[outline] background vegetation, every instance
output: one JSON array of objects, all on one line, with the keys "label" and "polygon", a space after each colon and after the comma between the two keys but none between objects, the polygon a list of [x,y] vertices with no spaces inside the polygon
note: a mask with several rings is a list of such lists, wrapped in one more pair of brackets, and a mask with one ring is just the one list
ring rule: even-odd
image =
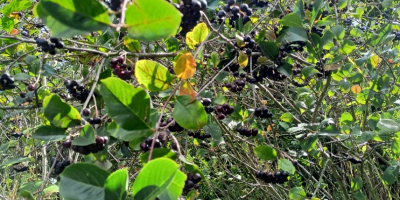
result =
[{"label": "background vegetation", "polygon": [[0,0],[0,90],[0,199],[260,199],[400,199],[398,178],[400,149],[399,53],[400,47],[399,0],[356,0],[304,1],[254,0],[248,1],[180,0],[113,0],[109,1],[87,0]]}]

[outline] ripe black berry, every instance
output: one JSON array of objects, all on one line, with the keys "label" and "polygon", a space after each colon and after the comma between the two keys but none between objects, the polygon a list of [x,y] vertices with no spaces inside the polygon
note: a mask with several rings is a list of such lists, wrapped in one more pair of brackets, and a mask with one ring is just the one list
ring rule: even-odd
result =
[{"label": "ripe black berry", "polygon": [[87,109],[87,108],[83,110],[82,114],[85,116],[89,116],[91,113],[90,109]]},{"label": "ripe black berry", "polygon": [[28,90],[30,91],[34,91],[35,89],[35,85],[31,84],[28,86]]},{"label": "ripe black berry", "polygon": [[64,141],[63,142],[62,144],[64,148],[68,148],[71,147],[71,140],[68,139]]},{"label": "ripe black berry", "polygon": [[22,91],[20,93],[20,97],[23,98],[27,97],[26,96],[26,93]]},{"label": "ripe black berry", "polygon": [[249,8],[247,4],[242,4],[240,5],[240,9],[242,12],[246,12]]},{"label": "ripe black berry", "polygon": [[219,10],[221,11],[218,11],[217,16],[219,19],[220,17],[220,19],[225,17],[226,16],[226,12],[224,10]]}]

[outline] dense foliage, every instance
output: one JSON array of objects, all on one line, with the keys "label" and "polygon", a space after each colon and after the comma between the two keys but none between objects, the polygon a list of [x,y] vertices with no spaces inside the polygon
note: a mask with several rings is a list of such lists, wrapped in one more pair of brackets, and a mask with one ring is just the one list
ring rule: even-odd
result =
[{"label": "dense foliage", "polygon": [[327,1],[231,0],[222,1],[210,0],[61,0],[0,0],[1,23],[0,28],[0,199],[68,199],[72,200],[167,199],[384,199],[400,199],[398,178],[400,149],[399,53],[400,47],[399,0],[331,0]]}]

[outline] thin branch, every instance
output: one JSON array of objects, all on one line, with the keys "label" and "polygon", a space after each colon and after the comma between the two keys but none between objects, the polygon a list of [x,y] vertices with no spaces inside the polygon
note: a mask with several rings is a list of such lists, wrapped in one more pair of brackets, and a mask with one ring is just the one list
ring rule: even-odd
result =
[{"label": "thin branch", "polygon": [[116,31],[119,32],[120,32],[121,27],[125,26],[124,25],[125,17],[125,11],[127,4],[129,0],[123,0],[121,11],[121,17],[119,23],[116,28]]},{"label": "thin branch", "polygon": [[326,83],[317,102],[315,108],[314,112],[313,113],[311,123],[314,123],[320,106],[324,98],[329,86],[330,86],[330,84],[332,77],[333,76],[329,75],[326,81]]},{"label": "thin branch", "polygon": [[96,73],[95,81],[92,86],[89,94],[82,108],[81,113],[81,115],[83,111],[87,106],[91,98],[90,98],[93,94],[96,87],[98,83],[101,72],[106,59],[104,58],[103,58],[101,63],[98,68],[97,75]]}]

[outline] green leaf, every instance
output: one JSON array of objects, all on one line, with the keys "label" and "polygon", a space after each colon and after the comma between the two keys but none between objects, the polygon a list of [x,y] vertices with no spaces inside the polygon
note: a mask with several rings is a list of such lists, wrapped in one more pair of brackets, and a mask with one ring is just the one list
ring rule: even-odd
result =
[{"label": "green leaf", "polygon": [[103,96],[106,107],[106,110],[109,116],[120,126],[124,129],[129,130],[147,130],[151,128],[146,120],[149,116],[150,112],[150,99],[146,91],[140,88],[135,88],[131,85],[118,78],[109,78],[101,80],[100,94]]},{"label": "green leaf", "polygon": [[78,111],[73,107],[64,102],[60,97],[54,94],[45,97],[43,101],[44,114],[47,119],[55,126],[62,128],[72,127],[76,126],[80,124],[81,117]]},{"label": "green leaf", "polygon": [[282,41],[290,42],[301,41],[307,41],[308,39],[307,33],[305,29],[302,27],[290,27],[286,32],[284,37],[283,37]]},{"label": "green leaf", "polygon": [[211,60],[214,66],[218,66],[219,62],[220,62],[219,55],[218,53],[214,51],[214,52],[211,53]]},{"label": "green leaf", "polygon": [[112,122],[108,124],[107,129],[107,130],[110,134],[112,136],[123,141],[131,141],[133,140],[142,138],[143,140],[154,133],[152,130],[126,130],[120,127],[117,123],[113,122]]},{"label": "green leaf", "polygon": [[284,26],[293,27],[303,27],[302,20],[300,16],[296,13],[293,12],[293,13],[288,14],[283,17],[278,23]]},{"label": "green leaf", "polygon": [[1,21],[1,26],[6,32],[10,33],[12,30],[15,24],[14,18],[7,17],[3,17]]},{"label": "green leaf", "polygon": [[277,153],[274,149],[267,145],[263,145],[261,146],[256,146],[258,147],[254,148],[254,152],[257,157],[263,160],[272,160],[276,159],[277,155]]},{"label": "green leaf", "polygon": [[[133,185],[133,191],[134,199],[147,200],[152,200],[165,191],[172,183],[175,178],[175,176],[179,170],[179,165],[172,160],[167,158],[157,158],[159,159],[152,160],[145,165],[140,172],[137,177]],[[179,180],[175,184],[183,186],[180,188],[172,188],[175,190],[182,190],[184,185],[184,180],[181,179],[181,175],[178,175]]]},{"label": "green leaf", "polygon": [[82,0],[78,1],[74,0],[65,0],[61,1],[55,0],[41,0],[39,3],[41,7],[47,13],[38,12],[40,19],[46,20],[48,16],[46,14],[50,15],[52,17],[57,21],[68,27],[79,30],[88,32],[102,30],[106,29],[111,24],[110,19],[108,15],[107,10],[101,3],[95,0]]},{"label": "green leaf", "polygon": [[108,176],[106,180],[104,185],[105,193],[105,198],[103,199],[121,200],[125,200],[127,195],[128,183],[128,173],[127,169],[119,169]]},{"label": "green leaf", "polygon": [[343,123],[351,122],[353,121],[353,117],[349,112],[346,112],[342,113],[340,120],[340,122],[345,122]]},{"label": "green leaf", "polygon": [[328,126],[320,130],[318,133],[319,136],[336,136],[340,134],[340,130],[336,127],[333,125],[329,125],[331,126]]},{"label": "green leaf", "polygon": [[280,159],[279,158],[278,163],[279,168],[291,174],[294,174],[296,170],[292,163],[292,162],[287,159]]},{"label": "green leaf", "polygon": [[382,2],[382,6],[386,8],[392,7],[393,1],[394,0],[383,0]]},{"label": "green leaf", "polygon": [[206,24],[204,23],[198,23],[193,29],[193,38],[195,42],[199,44],[200,43],[204,41],[209,33],[209,30]]},{"label": "green leaf", "polygon": [[378,128],[384,131],[391,132],[396,132],[400,130],[400,128],[399,124],[394,121],[395,120],[389,119],[380,119],[377,125]]},{"label": "green leaf", "polygon": [[35,16],[40,16],[40,19],[42,19],[43,23],[49,28],[51,32],[53,37],[61,37],[65,38],[72,37],[72,36],[85,34],[87,31],[80,30],[69,27],[65,25],[58,21],[54,18],[43,8],[42,4],[39,3],[34,7],[33,12]]},{"label": "green leaf", "polygon": [[18,158],[14,158],[6,160],[4,160],[0,166],[8,166],[16,164],[23,162],[32,161],[32,159],[28,157],[20,157]]},{"label": "green leaf", "polygon": [[352,52],[356,49],[356,45],[355,44],[352,40],[348,39],[347,39],[343,41],[341,48],[346,54],[350,54]]},{"label": "green leaf", "polygon": [[394,140],[393,140],[391,148],[393,153],[396,157],[399,157],[400,155],[400,132],[398,132],[394,134]]},{"label": "green leaf", "polygon": [[282,121],[290,123],[292,122],[294,118],[293,117],[290,113],[284,113],[280,118]]},{"label": "green leaf", "polygon": [[22,11],[26,9],[31,7],[32,6],[32,2],[28,0],[15,0],[13,1],[12,1],[8,4],[4,6],[2,10],[3,16],[7,16],[11,13],[17,11]]},{"label": "green leaf", "polygon": [[64,128],[62,128],[54,126],[39,126],[32,135],[33,138],[38,140],[45,141],[60,141],[66,139],[66,138],[68,135],[68,134]]},{"label": "green leaf", "polygon": [[336,37],[336,39],[341,40],[339,39],[343,39],[345,35],[345,31],[343,26],[339,25],[337,25],[333,27],[330,29],[330,33],[331,31]]},{"label": "green leaf", "polygon": [[203,129],[206,133],[210,133],[212,137],[211,140],[211,146],[214,147],[215,147],[221,143],[223,139],[222,135],[223,135],[221,130],[219,126],[216,124],[208,124],[204,126]]},{"label": "green leaf", "polygon": [[80,146],[84,146],[95,143],[95,131],[93,127],[89,124],[87,124],[81,131],[80,136],[72,140],[72,145]]},{"label": "green leaf", "polygon": [[125,36],[124,39],[124,44],[128,50],[129,50],[133,52],[140,52],[140,42],[138,40],[132,39],[127,36]]},{"label": "green leaf", "polygon": [[266,32],[267,33],[265,29],[263,29],[255,36],[254,40],[255,38],[256,43],[260,43],[262,40],[263,42],[266,36]]},{"label": "green leaf", "polygon": [[166,67],[162,65],[157,62],[149,60],[139,60],[135,65],[135,76],[138,82],[144,87],[148,90],[158,92],[156,91],[160,91],[168,89],[170,86],[173,78]]},{"label": "green leaf", "polygon": [[163,192],[159,195],[159,199],[170,199],[172,200],[177,199],[181,196],[185,183],[186,178],[187,180],[187,176],[182,172],[178,170],[174,178],[168,188]]},{"label": "green leaf", "polygon": [[154,0],[150,1],[146,0],[135,0],[134,3],[129,6],[126,11],[126,18],[125,22],[128,27],[128,33],[130,37],[143,41],[151,41],[160,39],[165,38],[176,33],[178,29],[181,22],[181,15],[179,11],[171,4],[163,0]]},{"label": "green leaf", "polygon": [[261,50],[263,54],[264,55],[271,60],[274,61],[277,57],[279,53],[278,47],[274,42],[266,41],[260,41],[259,45],[260,45]]},{"label": "green leaf", "polygon": [[63,198],[67,199],[82,200],[94,200],[105,199],[105,192],[104,185],[110,173],[106,171],[93,164],[85,163],[77,163],[69,166],[64,170],[60,176],[60,194]]},{"label": "green leaf", "polygon": [[311,18],[310,21],[310,26],[312,26],[313,25],[320,10],[323,5],[323,0],[316,0],[313,5]]},{"label": "green leaf", "polygon": [[301,18],[302,19],[306,18],[305,17],[304,8],[304,1],[302,0],[298,0],[296,5],[293,11],[293,12],[298,14]]},{"label": "green leaf", "polygon": [[178,124],[182,127],[186,129],[188,129],[195,130],[200,129],[205,125],[207,124],[207,114],[203,106],[197,99],[190,103],[187,103],[190,101],[190,97],[186,95],[182,96],[177,96],[174,102],[175,104],[174,103],[173,117]]},{"label": "green leaf", "polygon": [[169,38],[165,40],[165,44],[167,48],[168,52],[175,52],[179,50],[179,41],[174,37],[169,37]]},{"label": "green leaf", "polygon": [[383,178],[384,182],[389,185],[391,185],[397,180],[399,171],[399,165],[396,164],[396,165],[389,166],[385,171],[382,178]]},{"label": "green leaf", "polygon": [[294,187],[289,190],[289,198],[292,200],[301,200],[306,199],[306,194],[303,188],[299,187]]},{"label": "green leaf", "polygon": [[356,191],[362,188],[363,184],[363,181],[361,177],[357,177],[353,179],[351,183],[351,189],[354,191]]},{"label": "green leaf", "polygon": [[[156,148],[155,150],[154,148],[152,155],[152,159],[161,158],[161,157],[166,158],[168,158],[174,160],[178,158],[178,156],[173,152],[170,149],[166,148]],[[148,159],[150,151],[145,152],[147,153],[142,154],[141,159],[141,163],[144,164],[148,162]]]}]

